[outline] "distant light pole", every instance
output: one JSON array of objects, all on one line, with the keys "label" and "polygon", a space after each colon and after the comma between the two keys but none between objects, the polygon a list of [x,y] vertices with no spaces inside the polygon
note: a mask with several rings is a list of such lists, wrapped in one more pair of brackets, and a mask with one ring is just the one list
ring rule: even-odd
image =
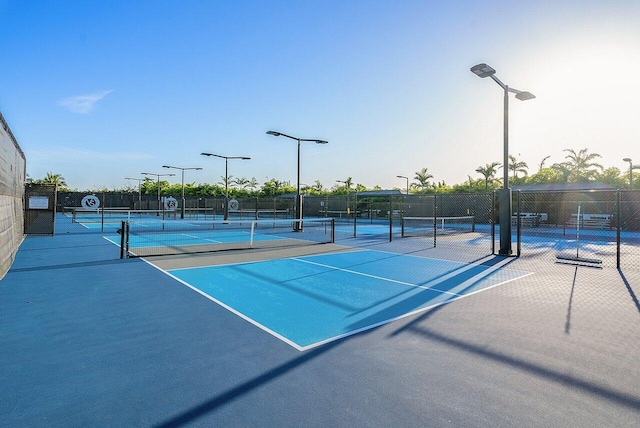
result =
[{"label": "distant light pole", "polygon": [[629,163],[629,188],[632,189],[633,187],[633,175],[632,170],[638,168],[640,168],[640,166],[632,164],[632,159],[628,158],[625,158],[622,160]]},{"label": "distant light pole", "polygon": [[202,168],[200,167],[179,167],[167,165],[163,165],[163,169],[164,168],[176,169],[181,170],[182,185],[181,190],[181,219],[185,219],[185,196],[184,192],[185,188],[184,181],[184,171],[187,170],[202,170]]},{"label": "distant light pole", "polygon": [[512,255],[511,229],[512,204],[511,191],[508,180],[509,166],[508,131],[508,110],[509,100],[508,96],[509,92],[515,93],[516,98],[523,101],[535,98],[532,93],[511,88],[500,81],[495,75],[496,70],[484,63],[471,67],[471,71],[478,76],[482,78],[491,77],[504,91],[504,114],[503,173],[503,188],[499,193],[499,197],[500,211],[499,215],[500,225],[500,247],[499,254],[504,255]]},{"label": "distant light pole", "polygon": [[409,178],[405,176],[399,175],[397,175],[397,178],[401,178],[406,179],[406,190],[407,196],[409,193]]},{"label": "distant light pole", "polygon": [[211,156],[225,159],[225,199],[224,220],[228,222],[229,216],[229,207],[228,180],[228,159],[250,160],[250,157],[238,156],[224,156],[216,154],[208,153],[201,153],[201,155],[206,156]]},{"label": "distant light pole", "polygon": [[139,197],[138,199],[139,205],[138,209],[142,209],[141,206],[141,182],[145,181],[147,179],[145,178],[137,178],[125,177],[126,180],[133,180],[138,181],[138,189]]},{"label": "distant light pole", "polygon": [[157,214],[159,217],[160,213],[160,206],[161,202],[160,191],[160,177],[163,176],[175,176],[175,174],[159,174],[153,173],[143,172],[140,174],[145,175],[156,176],[157,178],[157,203],[158,203],[157,207],[158,211]]},{"label": "distant light pole", "polygon": [[282,133],[275,131],[267,131],[267,134],[278,137],[281,136],[298,141],[297,142],[297,188],[295,206],[295,217],[298,221],[293,229],[296,231],[302,230],[302,223],[301,221],[303,217],[302,206],[302,199],[300,193],[300,146],[302,141],[309,142],[313,142],[317,144],[327,144],[329,141],[314,139],[306,139],[295,137]]}]

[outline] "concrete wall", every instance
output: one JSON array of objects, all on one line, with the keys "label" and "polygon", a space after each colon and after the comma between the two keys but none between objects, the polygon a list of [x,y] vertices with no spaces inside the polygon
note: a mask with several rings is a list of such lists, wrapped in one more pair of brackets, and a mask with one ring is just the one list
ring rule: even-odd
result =
[{"label": "concrete wall", "polygon": [[24,235],[24,223],[23,219],[24,207],[24,188],[26,176],[26,159],[4,118],[0,112],[0,280],[4,276],[10,267]]}]

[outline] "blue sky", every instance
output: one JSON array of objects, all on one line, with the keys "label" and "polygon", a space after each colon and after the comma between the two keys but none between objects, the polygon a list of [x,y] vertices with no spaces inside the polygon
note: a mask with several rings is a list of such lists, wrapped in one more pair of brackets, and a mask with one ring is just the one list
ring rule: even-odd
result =
[{"label": "blue sky", "polygon": [[[493,66],[502,82],[537,95],[536,100],[510,102],[510,152],[528,163],[533,174],[544,157],[551,156],[546,165],[564,160],[563,148],[587,149],[602,155],[601,164],[627,169],[621,158],[630,157],[640,164],[640,24],[640,2],[634,1],[244,1],[52,1],[0,0],[0,36],[3,60],[0,69],[0,109],[27,156],[27,172],[31,178],[41,178],[49,171],[62,175],[70,187],[82,189],[115,188],[137,184],[124,179],[144,172],[171,173],[161,165],[205,168],[201,171],[187,171],[186,182],[218,182],[224,173],[224,160],[199,155],[203,152],[253,157],[251,161],[231,161],[229,174],[240,177],[296,182],[296,142],[266,135],[270,129],[296,136],[329,140],[329,145],[302,144],[301,183],[312,184],[318,179],[329,188],[348,177],[368,187],[405,187],[398,175],[412,176],[425,166],[436,180],[452,184],[464,182],[481,165],[502,160],[502,91],[492,80],[475,77],[468,68],[483,61]],[[168,180],[179,182],[179,175]]]}]

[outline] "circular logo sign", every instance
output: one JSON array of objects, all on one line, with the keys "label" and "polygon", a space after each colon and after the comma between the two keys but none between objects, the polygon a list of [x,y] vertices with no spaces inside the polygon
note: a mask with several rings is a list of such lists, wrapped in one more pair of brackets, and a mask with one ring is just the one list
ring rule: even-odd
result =
[{"label": "circular logo sign", "polygon": [[234,210],[238,210],[239,206],[239,202],[237,200],[233,199],[232,198],[229,202],[229,209]]},{"label": "circular logo sign", "polygon": [[100,206],[100,200],[94,195],[87,195],[81,200],[81,204],[82,208],[87,209],[98,209]]},{"label": "circular logo sign", "polygon": [[176,210],[178,206],[178,204],[177,200],[173,197],[166,197],[164,201],[164,206],[166,210]]}]

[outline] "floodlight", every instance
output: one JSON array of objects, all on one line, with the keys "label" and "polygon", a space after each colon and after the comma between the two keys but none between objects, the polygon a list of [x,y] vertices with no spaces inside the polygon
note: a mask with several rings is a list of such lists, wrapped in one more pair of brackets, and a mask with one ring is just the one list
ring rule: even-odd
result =
[{"label": "floodlight", "polygon": [[519,92],[514,96],[518,99],[522,101],[533,99],[535,98],[535,95],[527,91],[522,91],[520,92]]},{"label": "floodlight", "polygon": [[494,75],[497,71],[485,63],[481,63],[476,65],[471,68],[471,71],[478,76],[482,78],[488,77]]}]

